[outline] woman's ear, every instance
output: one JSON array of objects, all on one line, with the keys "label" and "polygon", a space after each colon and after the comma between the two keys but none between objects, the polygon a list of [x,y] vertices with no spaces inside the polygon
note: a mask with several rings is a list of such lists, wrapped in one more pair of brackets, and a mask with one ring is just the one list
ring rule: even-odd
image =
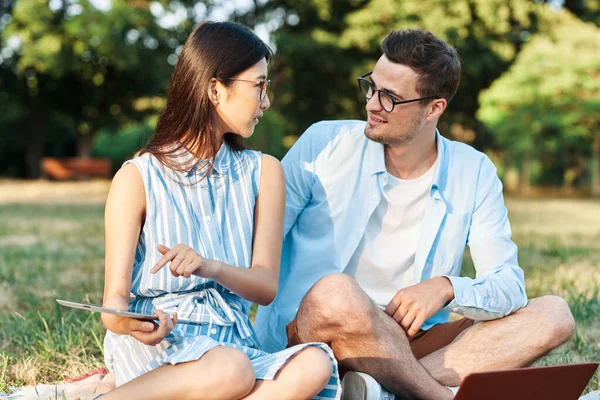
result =
[{"label": "woman's ear", "polygon": [[211,79],[208,86],[208,95],[209,99],[214,106],[217,106],[219,102],[219,90],[220,82],[215,78],[211,78]]}]

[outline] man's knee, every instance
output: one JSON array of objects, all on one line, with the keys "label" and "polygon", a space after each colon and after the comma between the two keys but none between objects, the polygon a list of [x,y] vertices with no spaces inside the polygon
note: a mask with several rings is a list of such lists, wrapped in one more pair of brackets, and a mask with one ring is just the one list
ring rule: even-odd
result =
[{"label": "man's knee", "polygon": [[366,294],[358,285],[353,278],[345,274],[331,274],[319,280],[309,291],[306,295],[301,304],[298,313],[299,319],[309,319],[317,325],[339,325],[351,329],[353,325],[367,327],[363,324],[368,324],[372,316],[374,306]]},{"label": "man's knee", "polygon": [[557,347],[571,338],[575,331],[575,322],[569,307],[565,300],[557,296],[550,295],[537,298],[531,300],[526,308],[533,316],[532,323],[539,324],[538,326],[544,327],[540,340],[540,344],[551,350]]}]

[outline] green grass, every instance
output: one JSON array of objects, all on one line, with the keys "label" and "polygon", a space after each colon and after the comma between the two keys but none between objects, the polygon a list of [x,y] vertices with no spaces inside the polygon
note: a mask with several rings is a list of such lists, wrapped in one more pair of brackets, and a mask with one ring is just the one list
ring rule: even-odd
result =
[{"label": "green grass", "polygon": [[92,368],[102,366],[102,350],[103,328],[97,315],[66,310],[57,304],[54,299],[59,298],[82,300],[98,303],[102,301],[103,281],[103,205],[0,205],[0,349],[0,392],[27,384],[58,381],[67,376],[76,376]]},{"label": "green grass", "polygon": [[[103,287],[103,206],[99,204],[78,205],[60,204],[0,204],[0,393],[26,384],[56,382],[102,365],[102,343],[104,331],[98,315],[59,307],[53,299],[58,298],[101,303]],[[562,296],[569,304],[577,323],[577,334],[567,343],[538,361],[539,366],[600,360],[600,214],[600,202],[588,200],[553,200],[509,199],[507,203],[515,240],[520,248],[519,257],[526,274],[527,290],[530,298],[550,293]],[[463,274],[472,276],[474,272],[471,260],[466,256]],[[586,391],[600,389],[600,377],[597,372]]]}]

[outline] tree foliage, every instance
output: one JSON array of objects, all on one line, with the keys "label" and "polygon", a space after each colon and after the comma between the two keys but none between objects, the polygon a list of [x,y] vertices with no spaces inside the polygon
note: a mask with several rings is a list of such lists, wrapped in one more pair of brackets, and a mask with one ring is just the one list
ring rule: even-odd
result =
[{"label": "tree foliage", "polygon": [[[541,163],[543,170],[550,171],[554,169],[566,172],[558,177],[561,182],[548,183],[570,183],[577,179],[585,183],[584,175],[594,142],[600,135],[600,68],[600,30],[593,24],[584,22],[565,11],[548,15],[549,29],[537,34],[526,44],[509,70],[480,95],[481,106],[478,115],[495,134],[502,149],[514,159],[527,155],[526,159]],[[596,164],[599,155],[595,154]]]},{"label": "tree foliage", "polygon": [[[62,131],[61,136],[73,136],[77,138],[77,154],[89,157],[93,138],[101,128],[115,129],[127,123],[142,121],[149,112],[157,112],[153,109],[136,107],[136,101],[141,97],[162,95],[166,92],[170,73],[180,47],[193,25],[193,20],[187,19],[177,26],[167,28],[160,25],[157,16],[165,8],[157,2],[153,11],[147,2],[135,2],[123,0],[111,0],[109,9],[98,9],[91,0],[15,0],[5,12],[8,16],[3,31],[4,55],[11,55],[2,60],[2,91],[0,95],[0,106],[6,110],[6,126],[14,126],[24,133],[22,144],[28,163],[28,174],[36,177],[39,158],[52,146],[57,130]],[[168,2],[162,1],[163,5],[168,7]]]},{"label": "tree foliage", "polygon": [[[464,65],[460,89],[440,122],[441,133],[504,157],[505,162],[533,173],[541,183],[584,183],[598,161],[589,161],[593,148],[600,152],[600,139],[594,141],[597,124],[597,46],[599,0],[564,0],[562,12],[556,11],[556,0],[398,0],[254,0],[248,8],[235,10],[232,19],[269,33],[277,55],[270,71],[272,109],[268,111],[248,144],[280,157],[308,125],[323,119],[364,118],[364,101],[357,90],[356,77],[372,69],[381,52],[381,42],[393,28],[422,28],[432,31],[457,49]],[[18,175],[26,167],[21,154],[26,153],[28,175],[34,176],[41,155],[87,155],[96,132],[102,132],[101,146],[120,146],[118,151],[95,150],[120,160],[130,143],[136,143],[148,135],[148,115],[156,115],[164,103],[170,73],[184,40],[195,24],[213,15],[212,10],[232,8],[226,0],[183,0],[177,1],[111,0],[108,9],[100,9],[98,0],[0,0],[0,131],[12,133],[0,135],[0,173]]]},{"label": "tree foliage", "polygon": [[289,120],[289,129],[297,135],[311,123],[319,119],[358,118],[364,116],[364,105],[356,88],[356,77],[372,68],[381,53],[381,42],[390,31],[401,28],[422,28],[432,31],[457,49],[463,62],[463,74],[461,86],[442,123],[442,129],[448,134],[461,140],[472,142],[479,147],[493,146],[493,141],[474,117],[478,105],[477,94],[486,88],[510,66],[522,46],[539,27],[539,14],[545,6],[516,0],[456,0],[391,1],[385,0],[361,1],[329,1],[295,2],[284,0],[271,0],[259,11],[264,20],[271,21],[277,17],[282,24],[274,33],[277,54],[274,71],[278,86],[278,97],[276,105]]}]

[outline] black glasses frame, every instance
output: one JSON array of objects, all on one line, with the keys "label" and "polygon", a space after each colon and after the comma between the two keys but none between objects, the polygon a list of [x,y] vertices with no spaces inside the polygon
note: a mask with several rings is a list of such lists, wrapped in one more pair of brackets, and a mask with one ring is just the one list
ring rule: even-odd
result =
[{"label": "black glasses frame", "polygon": [[255,84],[260,85],[259,100],[261,102],[264,100],[268,93],[268,92],[270,85],[270,80],[246,80],[242,79],[226,78],[216,78],[220,80],[237,81],[255,83]]},{"label": "black glasses frame", "polygon": [[[366,78],[371,75],[373,71],[371,71],[357,78],[359,88],[364,97],[369,100],[373,97],[376,92],[378,93],[378,99],[381,106],[384,111],[391,113],[394,109],[396,105],[404,104],[423,100],[441,98],[438,96],[429,96],[420,98],[405,100],[400,101],[395,99],[394,95],[384,90],[376,89],[374,83]],[[391,109],[387,110],[384,105],[381,98],[382,94],[388,97],[392,104]],[[369,97],[369,90],[365,93],[363,92],[361,82],[365,82],[369,87],[372,93]]]}]

